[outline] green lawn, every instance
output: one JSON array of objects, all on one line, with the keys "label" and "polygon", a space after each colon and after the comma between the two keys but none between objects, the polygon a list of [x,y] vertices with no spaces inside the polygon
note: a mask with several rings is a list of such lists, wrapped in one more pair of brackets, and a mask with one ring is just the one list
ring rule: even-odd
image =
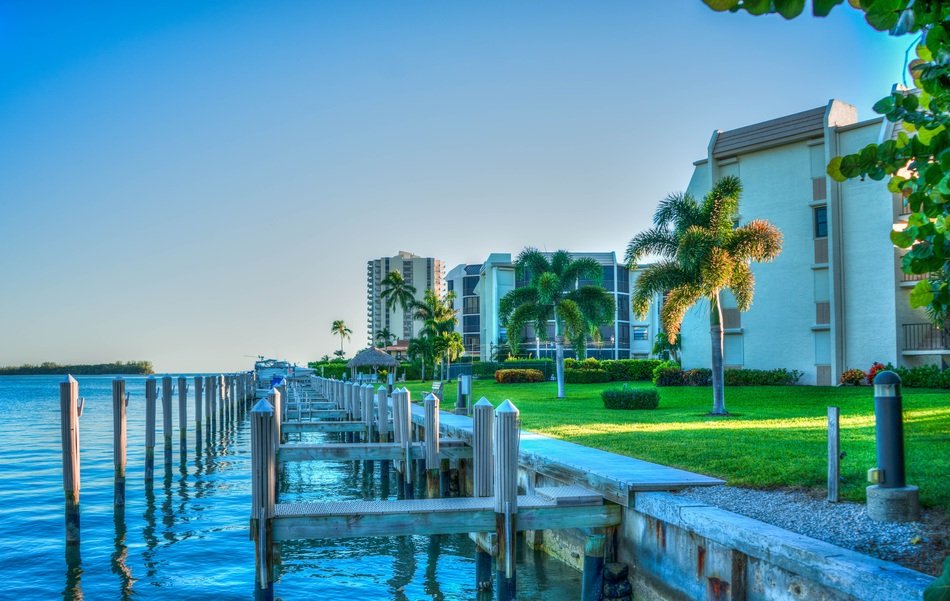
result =
[{"label": "green lawn", "polygon": [[[524,428],[577,443],[722,478],[731,484],[759,488],[789,487],[822,490],[826,487],[826,407],[833,404],[841,408],[841,446],[847,455],[842,462],[842,497],[863,502],[867,469],[876,464],[872,388],[855,388],[783,387],[735,387],[726,389],[726,404],[732,418],[707,417],[712,401],[710,388],[661,387],[660,409],[649,411],[604,410],[599,391],[621,384],[567,384],[567,399],[557,400],[555,383],[501,385],[491,381],[474,381],[474,398],[486,397],[495,405],[508,398],[520,409]],[[945,390],[906,389],[904,399],[905,447],[908,483],[920,486],[922,504],[946,509],[950,504],[950,393]],[[430,383],[409,382],[415,402],[432,387]],[[447,383],[443,410],[455,406],[455,382]],[[628,386],[649,387],[650,383],[633,383]]]}]

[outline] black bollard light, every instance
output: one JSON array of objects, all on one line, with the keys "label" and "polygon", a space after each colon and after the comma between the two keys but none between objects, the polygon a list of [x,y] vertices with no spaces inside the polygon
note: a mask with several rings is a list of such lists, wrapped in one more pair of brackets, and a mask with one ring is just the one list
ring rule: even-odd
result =
[{"label": "black bollard light", "polygon": [[881,371],[874,377],[874,401],[876,428],[878,483],[883,488],[899,488],[905,486],[905,471],[903,433],[901,383],[900,377],[892,371]]}]

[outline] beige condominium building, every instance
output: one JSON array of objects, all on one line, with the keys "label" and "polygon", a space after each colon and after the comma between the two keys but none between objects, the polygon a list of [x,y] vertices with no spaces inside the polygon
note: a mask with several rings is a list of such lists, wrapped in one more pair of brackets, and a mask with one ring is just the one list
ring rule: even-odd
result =
[{"label": "beige condominium building", "polygon": [[[854,179],[839,184],[826,175],[826,166],[832,157],[856,152],[869,144],[893,138],[897,126],[879,117],[859,122],[855,107],[834,99],[825,106],[732,130],[714,132],[703,159],[697,161],[687,190],[700,199],[720,176],[739,176],[744,187],[738,220],[766,219],[783,231],[783,253],[772,263],[752,265],[756,281],[754,302],[749,311],[740,313],[733,297],[727,292],[722,300],[725,335],[724,354],[726,367],[768,369],[781,367],[803,371],[802,384],[834,385],[846,368],[867,370],[874,361],[899,365],[934,364],[945,368],[950,357],[947,332],[934,329],[923,312],[909,308],[908,295],[917,278],[900,272],[901,251],[889,242],[890,229],[903,227],[907,213],[900,198],[887,190],[885,181]],[[685,368],[709,367],[711,351],[707,303],[701,303],[688,312],[682,329],[682,360]]]},{"label": "beige condominium building", "polygon": [[392,310],[388,309],[380,295],[383,290],[381,282],[389,272],[396,271],[401,273],[406,282],[416,289],[415,300],[422,302],[426,290],[432,290],[442,296],[445,292],[445,278],[443,261],[429,257],[421,257],[405,251],[401,251],[395,256],[376,259],[367,261],[367,320],[368,344],[373,345],[377,331],[388,329],[392,335],[401,340],[408,340],[417,334],[422,324],[412,318],[412,311],[405,311],[398,305]]}]

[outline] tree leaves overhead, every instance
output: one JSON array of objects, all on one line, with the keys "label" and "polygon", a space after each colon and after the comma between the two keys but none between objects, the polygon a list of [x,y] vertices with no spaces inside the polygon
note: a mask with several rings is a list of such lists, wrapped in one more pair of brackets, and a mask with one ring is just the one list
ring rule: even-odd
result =
[{"label": "tree leaves overhead", "polygon": [[[907,274],[928,275],[913,289],[911,306],[924,306],[937,327],[950,327],[950,240],[945,227],[950,214],[950,66],[950,2],[937,0],[849,0],[850,6],[863,12],[868,25],[880,31],[889,31],[892,35],[921,34],[921,40],[916,49],[916,58],[907,66],[916,90],[895,90],[874,105],[874,110],[896,125],[895,138],[867,146],[853,154],[833,158],[827,166],[827,174],[838,183],[855,178],[867,178],[878,181],[887,180],[888,191],[900,196],[911,212],[906,230],[891,233],[891,241],[900,248],[908,249],[902,260],[902,270]],[[802,0],[703,0],[712,10],[736,12],[743,9],[751,14],[762,14],[764,5],[788,19],[800,15],[806,3]],[[812,0],[812,13],[821,18],[844,0]]]}]

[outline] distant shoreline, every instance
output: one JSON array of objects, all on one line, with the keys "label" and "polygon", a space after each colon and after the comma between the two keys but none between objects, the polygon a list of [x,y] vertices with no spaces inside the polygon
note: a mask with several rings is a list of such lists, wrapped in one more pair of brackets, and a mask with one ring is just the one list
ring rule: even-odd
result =
[{"label": "distant shoreline", "polygon": [[0,376],[7,375],[63,375],[67,374],[78,375],[147,375],[155,373],[150,361],[133,361],[131,362],[119,362],[100,364],[85,364],[61,365],[50,362],[45,362],[39,365],[26,364],[19,366],[0,367]]}]

